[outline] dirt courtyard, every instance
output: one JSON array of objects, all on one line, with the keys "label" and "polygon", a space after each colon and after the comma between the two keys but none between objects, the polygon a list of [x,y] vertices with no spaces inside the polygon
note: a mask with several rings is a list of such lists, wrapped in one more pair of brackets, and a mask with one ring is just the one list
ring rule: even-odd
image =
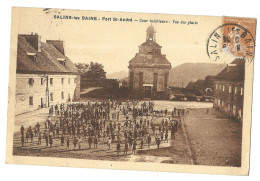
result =
[{"label": "dirt courtyard", "polygon": [[[155,162],[177,164],[193,164],[200,165],[223,166],[228,166],[239,167],[241,164],[242,128],[242,124],[228,119],[219,112],[213,108],[209,108],[209,114],[205,114],[208,108],[190,108],[189,113],[184,117],[184,121],[175,134],[175,139],[169,139],[169,143],[163,141],[158,149],[153,138],[150,149],[147,148],[147,143],[145,143],[143,149],[140,149],[140,140],[137,140],[137,149],[136,154],[133,154],[130,148],[127,155],[123,155],[123,144],[121,144],[121,149],[118,155],[116,151],[116,143],[112,143],[111,151],[109,150],[106,142],[101,139],[98,143],[98,148],[89,148],[87,138],[83,138],[81,150],[73,147],[72,142],[70,148],[66,148],[66,146],[61,146],[60,142],[60,138],[55,138],[53,144],[53,148],[46,147],[43,138],[41,145],[37,145],[37,138],[31,143],[25,143],[24,147],[21,147],[20,135],[19,131],[21,123],[27,128],[30,126],[34,126],[38,121],[42,126],[48,115],[48,109],[42,109],[16,116],[13,151],[13,155],[48,157],[74,158],[81,159],[104,160],[141,162]],[[163,117],[155,117],[154,121],[157,131],[162,118]],[[122,122],[126,119],[121,114],[119,121]],[[53,122],[54,121],[59,118],[52,117]],[[151,119],[150,115],[147,119]]]}]

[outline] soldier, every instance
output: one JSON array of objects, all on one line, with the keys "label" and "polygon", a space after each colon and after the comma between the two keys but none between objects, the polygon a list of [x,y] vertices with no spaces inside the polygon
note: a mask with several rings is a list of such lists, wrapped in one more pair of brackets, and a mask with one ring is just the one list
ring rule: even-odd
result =
[{"label": "soldier", "polygon": [[38,139],[38,145],[41,145],[41,136],[42,138],[41,132],[39,132]]},{"label": "soldier", "polygon": [[135,139],[133,142],[133,146],[132,153],[135,154],[136,153],[136,149],[137,143]]},{"label": "soldier", "polygon": [[61,146],[65,145],[64,144],[64,135],[62,133],[61,140]]},{"label": "soldier", "polygon": [[24,135],[24,130],[25,130],[23,125],[21,125],[20,132],[21,130],[21,135]]},{"label": "soldier", "polygon": [[159,139],[161,138],[157,138],[157,140],[156,138],[157,148],[159,148],[161,140]]},{"label": "soldier", "polygon": [[24,133],[23,135],[22,133],[21,138],[22,148],[24,145]]},{"label": "soldier", "polygon": [[90,137],[89,135],[88,141],[89,145],[89,149],[91,149],[92,139],[91,135]]},{"label": "soldier", "polygon": [[143,137],[141,138],[140,149],[143,149],[143,143],[144,145]]},{"label": "soldier", "polygon": [[148,145],[148,149],[150,149],[151,138],[150,134],[148,134],[147,141]]},{"label": "soldier", "polygon": [[163,141],[164,135],[162,131],[161,132],[161,141]]},{"label": "soldier", "polygon": [[51,134],[49,137],[49,143],[51,148],[52,148],[53,140],[53,138]]},{"label": "soldier", "polygon": [[98,140],[96,136],[95,135],[94,142],[94,148],[97,148]]},{"label": "soldier", "polygon": [[81,148],[81,144],[82,140],[80,136],[78,140],[79,151]]},{"label": "soldier", "polygon": [[168,132],[166,132],[165,135],[165,140],[168,144]]},{"label": "soldier", "polygon": [[121,144],[120,146],[120,141],[118,141],[117,146],[117,154],[119,154],[120,148]]},{"label": "soldier", "polygon": [[77,139],[74,135],[73,141],[74,149],[76,148],[77,144]]},{"label": "soldier", "polygon": [[70,144],[70,140],[68,136],[67,138],[67,148],[69,149]]},{"label": "soldier", "polygon": [[48,141],[49,138],[47,134],[46,133],[45,138],[46,145],[48,148],[49,139]]},{"label": "soldier", "polygon": [[107,143],[109,151],[110,149],[111,151],[111,144],[112,142],[110,137],[109,136]]},{"label": "soldier", "polygon": [[127,154],[128,148],[128,144],[126,140],[125,143],[124,154],[128,155]]},{"label": "soldier", "polygon": [[33,132],[30,132],[31,140],[32,143],[33,141],[33,136],[34,138]]}]

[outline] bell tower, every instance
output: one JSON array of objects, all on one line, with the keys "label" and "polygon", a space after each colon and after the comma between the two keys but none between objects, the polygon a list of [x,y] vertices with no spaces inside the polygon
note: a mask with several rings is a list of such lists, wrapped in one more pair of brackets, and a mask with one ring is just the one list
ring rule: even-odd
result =
[{"label": "bell tower", "polygon": [[153,26],[151,25],[147,28],[146,32],[147,36],[146,34],[146,41],[150,41],[149,40],[156,42],[156,38],[155,34],[156,32]]}]

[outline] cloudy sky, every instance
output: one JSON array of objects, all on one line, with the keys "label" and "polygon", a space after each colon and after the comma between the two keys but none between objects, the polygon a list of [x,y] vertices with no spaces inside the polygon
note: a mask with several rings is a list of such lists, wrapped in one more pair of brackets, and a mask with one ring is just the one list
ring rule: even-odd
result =
[{"label": "cloudy sky", "polygon": [[[215,63],[207,57],[206,46],[206,42],[210,35],[218,26],[222,24],[222,17],[170,15],[162,14],[123,13],[86,11],[66,10],[60,10],[50,9],[46,11],[42,9],[14,8],[12,18],[12,36],[34,32],[38,33],[41,37],[41,41],[60,39],[65,42],[65,54],[74,62],[88,63],[91,61],[98,62],[103,64],[107,73],[111,73],[123,70],[127,70],[129,60],[134,57],[138,50],[138,46],[145,41],[146,35],[146,29],[151,23],[149,22],[139,22],[140,19],[147,19],[145,20],[155,19],[166,20],[170,22],[165,24],[159,23],[153,23],[156,30],[156,42],[162,46],[162,52],[172,64],[172,67],[185,63]],[[66,20],[54,19],[54,15],[64,15],[81,17],[84,16],[92,16],[102,19],[97,21],[77,20],[72,19]],[[132,18],[139,21],[134,22],[124,22],[102,21],[103,17]],[[194,25],[180,24],[173,24],[172,20],[179,21],[195,21],[199,24]]]}]

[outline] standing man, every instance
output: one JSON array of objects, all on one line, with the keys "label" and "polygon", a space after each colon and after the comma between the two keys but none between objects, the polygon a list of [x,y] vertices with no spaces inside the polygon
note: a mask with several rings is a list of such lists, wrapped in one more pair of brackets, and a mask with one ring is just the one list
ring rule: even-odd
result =
[{"label": "standing man", "polygon": [[80,136],[78,140],[79,151],[81,148],[81,144],[82,140]]},{"label": "standing man", "polygon": [[108,149],[111,150],[111,144],[112,142],[110,137],[109,137],[107,142],[108,146]]},{"label": "standing man", "polygon": [[148,133],[147,141],[148,145],[148,149],[150,149],[151,139],[150,133],[149,135]]},{"label": "standing man", "polygon": [[62,133],[61,140],[61,146],[65,145],[64,144],[64,135]]},{"label": "standing man", "polygon": [[40,131],[38,137],[38,145],[41,145],[41,139],[42,135]]},{"label": "standing man", "polygon": [[94,142],[94,148],[97,148],[98,140],[96,136],[95,135]]},{"label": "standing man", "polygon": [[51,148],[52,148],[53,140],[53,138],[51,134],[50,133],[49,139],[49,143]]},{"label": "standing man", "polygon": [[118,141],[117,146],[117,154],[119,154],[120,148],[121,144],[120,146],[120,141]]},{"label": "standing man", "polygon": [[135,154],[136,152],[136,148],[137,144],[135,139],[133,142],[133,146],[132,153]]},{"label": "standing man", "polygon": [[23,125],[21,125],[20,132],[21,130],[21,135],[24,135],[24,130],[25,130]]},{"label": "standing man", "polygon": [[70,143],[69,137],[67,137],[67,142],[66,140],[67,144],[67,149],[69,149]]},{"label": "standing man", "polygon": [[128,148],[128,144],[126,140],[125,143],[124,154],[128,155],[127,154]]},{"label": "standing man", "polygon": [[24,145],[24,133],[23,135],[22,133],[21,138],[22,148]]},{"label": "standing man", "polygon": [[88,141],[89,145],[89,149],[91,149],[92,139],[91,135],[90,137],[89,135]]},{"label": "standing man", "polygon": [[74,150],[76,147],[77,143],[77,139],[74,135],[73,143],[74,145]]}]

